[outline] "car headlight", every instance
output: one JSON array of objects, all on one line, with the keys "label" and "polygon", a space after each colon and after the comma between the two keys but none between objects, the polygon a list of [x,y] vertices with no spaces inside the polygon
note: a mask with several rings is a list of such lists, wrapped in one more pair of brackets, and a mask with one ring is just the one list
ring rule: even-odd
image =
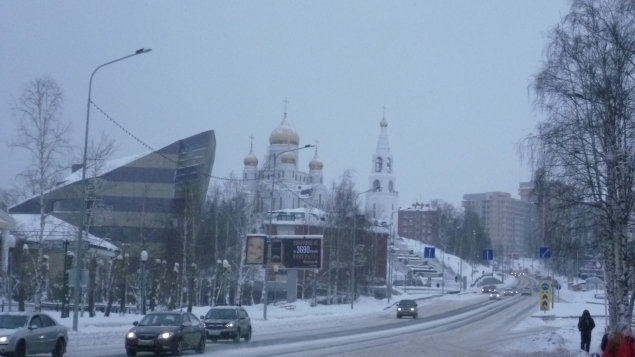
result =
[{"label": "car headlight", "polygon": [[399,308],[396,310],[400,311],[403,309]]},{"label": "car headlight", "polygon": [[414,311],[416,309],[412,308],[411,307],[411,311]]},{"label": "car headlight", "polygon": [[232,322],[228,323],[224,326],[227,328],[232,328],[234,325],[234,323]]},{"label": "car headlight", "polygon": [[173,336],[174,333],[172,332],[166,332],[161,334],[160,333],[159,338],[166,339],[167,339]]},{"label": "car headlight", "polygon": [[[136,336],[134,332],[129,332],[126,337],[130,339],[135,338]],[[0,338],[0,342],[1,342],[2,338]],[[2,337],[4,338],[6,337]]]}]

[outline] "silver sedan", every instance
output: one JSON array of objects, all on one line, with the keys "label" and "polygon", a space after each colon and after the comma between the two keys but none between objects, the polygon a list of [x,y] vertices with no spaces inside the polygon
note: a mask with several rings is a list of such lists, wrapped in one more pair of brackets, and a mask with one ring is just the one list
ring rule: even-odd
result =
[{"label": "silver sedan", "polygon": [[0,355],[5,356],[10,355],[16,357],[24,357],[30,354],[47,353],[51,353],[53,357],[61,357],[65,354],[68,338],[66,326],[61,325],[48,315],[44,313],[32,312],[34,313],[17,312],[19,313],[0,313]]}]

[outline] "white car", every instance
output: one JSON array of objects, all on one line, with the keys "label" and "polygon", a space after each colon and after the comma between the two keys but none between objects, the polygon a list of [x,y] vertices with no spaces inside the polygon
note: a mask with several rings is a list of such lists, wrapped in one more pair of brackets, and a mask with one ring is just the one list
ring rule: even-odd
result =
[{"label": "white car", "polygon": [[21,312],[5,313],[0,314],[0,355],[5,356],[24,357],[28,354],[50,353],[55,357],[62,357],[66,351],[67,341],[68,343],[67,327],[61,325],[48,315],[44,313],[35,312],[31,313]]},{"label": "white car", "polygon": [[492,291],[490,291],[489,300],[501,300],[501,296],[499,292],[500,291],[494,290]]}]

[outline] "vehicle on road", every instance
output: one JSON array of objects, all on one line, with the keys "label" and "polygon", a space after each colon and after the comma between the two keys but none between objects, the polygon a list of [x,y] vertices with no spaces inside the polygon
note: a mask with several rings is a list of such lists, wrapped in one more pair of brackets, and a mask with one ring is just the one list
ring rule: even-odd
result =
[{"label": "vehicle on road", "polygon": [[397,318],[401,318],[404,316],[412,316],[415,320],[418,316],[418,311],[417,304],[415,300],[405,300],[405,299],[398,302],[397,307],[397,312],[396,314]]},{"label": "vehicle on road", "polygon": [[503,295],[506,296],[512,296],[516,294],[518,292],[515,292],[513,288],[505,288],[503,292]]},{"label": "vehicle on road", "polygon": [[237,343],[242,337],[246,343],[251,340],[252,332],[251,320],[247,312],[241,306],[217,306],[210,309],[205,316],[201,316],[205,324],[206,337],[214,343],[220,339],[230,339]]},{"label": "vehicle on road", "polygon": [[33,313],[17,312],[15,313],[4,313],[0,314],[0,355],[5,356],[24,357],[28,354],[49,353],[54,357],[62,357],[66,351],[68,339],[67,328],[57,322],[47,314],[35,312]]},{"label": "vehicle on road", "polygon": [[493,290],[496,290],[496,286],[494,285],[487,285],[482,288],[482,293],[489,293]]},{"label": "vehicle on road", "polygon": [[135,321],[134,326],[126,335],[125,342],[125,348],[128,356],[136,356],[137,352],[153,352],[157,354],[164,352],[169,352],[175,356],[180,356],[186,350],[194,350],[200,354],[204,353],[206,343],[204,326],[198,318],[192,314],[187,312],[153,312],[148,314],[139,322]]},{"label": "vehicle on road", "polygon": [[521,291],[521,296],[526,295],[532,296],[532,292],[530,288],[523,288]]},{"label": "vehicle on road", "polygon": [[489,300],[501,300],[501,296],[500,292],[496,290],[491,290],[490,293]]}]

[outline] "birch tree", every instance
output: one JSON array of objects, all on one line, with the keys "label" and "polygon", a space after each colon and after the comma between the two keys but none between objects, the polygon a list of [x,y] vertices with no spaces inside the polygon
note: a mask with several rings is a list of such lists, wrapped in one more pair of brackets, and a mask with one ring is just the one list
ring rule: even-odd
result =
[{"label": "birch tree", "polygon": [[[24,180],[25,188],[33,195],[39,195],[39,229],[34,240],[38,241],[37,267],[44,265],[43,244],[47,213],[46,209],[47,205],[44,193],[53,188],[63,172],[69,166],[64,164],[64,160],[70,152],[71,148],[69,137],[71,130],[71,124],[61,118],[63,98],[62,92],[56,81],[48,77],[42,77],[34,80],[26,85],[21,95],[12,108],[13,116],[18,119],[18,129],[10,146],[16,148],[26,150],[30,157],[27,168],[18,176]],[[36,269],[35,283],[36,287],[35,300],[35,308],[39,310],[44,293],[43,269]]]},{"label": "birch tree", "polygon": [[629,265],[628,230],[635,204],[635,112],[635,3],[617,0],[573,0],[570,11],[550,33],[542,67],[533,80],[532,89],[536,96],[536,106],[544,112],[546,118],[537,125],[536,133],[527,138],[525,151],[533,166],[543,169],[547,178],[575,188],[573,196],[567,198],[571,203],[588,206],[593,215],[588,229],[593,231],[604,262],[606,292],[611,326],[622,320],[630,321],[632,314],[632,301],[627,298],[632,287],[633,271]]}]

